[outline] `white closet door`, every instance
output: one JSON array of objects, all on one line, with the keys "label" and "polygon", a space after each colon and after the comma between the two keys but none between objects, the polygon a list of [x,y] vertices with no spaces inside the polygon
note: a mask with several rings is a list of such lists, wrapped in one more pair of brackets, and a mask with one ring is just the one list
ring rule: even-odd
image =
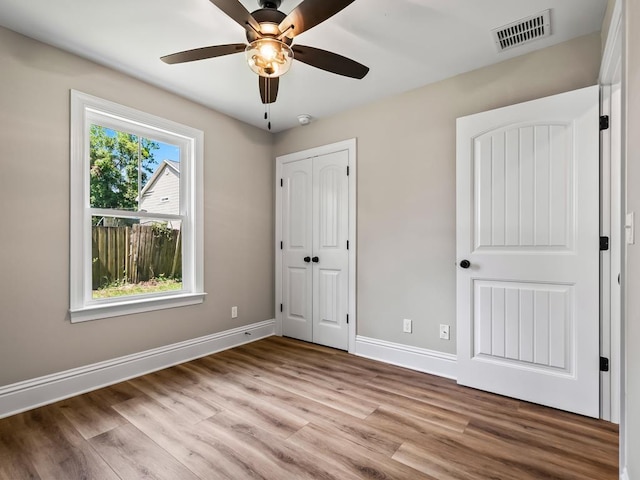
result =
[{"label": "white closet door", "polygon": [[349,222],[348,214],[349,192],[347,170],[349,153],[345,150],[287,163],[283,167],[282,227],[283,231],[283,281],[283,335],[336,348],[347,350],[349,334],[347,325],[349,274],[348,251],[347,246]]},{"label": "white closet door", "polygon": [[347,322],[348,300],[348,183],[347,169],[348,163],[348,151],[341,151],[313,158],[313,342],[345,350],[348,348],[348,331]]},{"label": "white closet door", "polygon": [[282,240],[283,260],[282,293],[283,297],[283,335],[306,341],[313,342],[312,305],[312,218],[313,214],[312,159],[307,159],[285,164],[283,168]]}]

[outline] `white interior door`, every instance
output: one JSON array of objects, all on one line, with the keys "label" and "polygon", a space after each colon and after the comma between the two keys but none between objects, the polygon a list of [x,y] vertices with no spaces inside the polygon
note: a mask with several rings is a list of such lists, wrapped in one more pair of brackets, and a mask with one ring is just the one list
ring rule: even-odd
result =
[{"label": "white interior door", "polygon": [[282,266],[283,270],[282,281],[283,310],[282,323],[283,333],[288,336],[309,342],[313,341],[313,314],[312,303],[313,299],[312,266],[311,259],[313,248],[312,218],[313,214],[313,179],[312,158],[284,164],[283,168],[282,237]]},{"label": "white interior door", "polygon": [[283,261],[282,288],[283,302],[282,331],[283,335],[332,347],[347,350],[349,335],[347,323],[349,292],[349,261],[347,245],[349,237],[349,189],[347,171],[349,157],[346,149],[310,158],[288,162],[283,165],[282,226],[282,253]]},{"label": "white interior door", "polygon": [[348,234],[348,179],[347,174],[348,152],[343,150],[313,158],[313,260],[317,260],[313,267],[313,342],[345,350],[348,348],[348,331],[347,322],[348,300],[348,252],[347,248]]},{"label": "white interior door", "polygon": [[599,90],[596,86],[457,119],[457,329],[458,383],[492,392],[594,417],[599,414],[599,102]]}]

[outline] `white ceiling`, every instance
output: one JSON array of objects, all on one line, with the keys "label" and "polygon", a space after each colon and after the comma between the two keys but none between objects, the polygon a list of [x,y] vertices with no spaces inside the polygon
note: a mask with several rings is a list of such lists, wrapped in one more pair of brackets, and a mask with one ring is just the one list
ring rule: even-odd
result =
[{"label": "white ceiling", "polygon": [[[290,72],[281,78],[277,102],[270,106],[273,132],[297,126],[297,114],[308,114],[317,119],[363,104],[593,32],[600,30],[607,0],[357,0],[332,18],[297,37],[294,42],[336,52],[369,66],[371,70],[362,81],[331,74],[295,61]],[[166,65],[158,59],[164,55],[197,47],[246,41],[244,30],[207,0],[0,0],[0,25],[137,77],[266,130],[263,105],[260,100],[257,78],[249,69],[242,54],[177,65]],[[552,36],[498,54],[490,30],[549,8],[551,12]],[[280,10],[288,14],[301,0],[283,0]],[[257,0],[240,0],[249,11],[258,9]]]}]

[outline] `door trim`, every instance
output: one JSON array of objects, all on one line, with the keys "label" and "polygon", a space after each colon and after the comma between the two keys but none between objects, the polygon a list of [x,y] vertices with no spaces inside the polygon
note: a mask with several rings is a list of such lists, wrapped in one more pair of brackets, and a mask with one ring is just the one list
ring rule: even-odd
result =
[{"label": "door trim", "polygon": [[[608,391],[604,391],[602,400],[603,418],[619,423],[619,470],[621,479],[628,479],[627,466],[628,462],[627,439],[626,379],[625,308],[626,248],[624,227],[625,205],[625,142],[624,114],[626,95],[624,80],[624,5],[622,0],[615,0],[601,62],[599,77],[601,88],[602,109],[601,114],[610,115],[610,124],[620,125],[619,145],[612,145],[611,129],[605,131],[602,140],[602,168],[610,174],[612,163],[619,163],[618,179],[613,179],[619,181],[619,191],[602,192],[603,196],[609,194],[610,198],[603,199],[610,207],[614,204],[613,200],[616,195],[619,200],[619,211],[602,209],[603,221],[609,222],[617,215],[619,231],[612,233],[612,243],[618,236],[619,265],[611,264],[611,270],[602,272],[601,281],[603,285],[613,285],[617,280],[616,265],[619,270],[621,279],[620,296],[616,299],[617,305],[609,304],[610,310],[604,312],[602,330],[608,332],[610,340],[611,368],[609,379]],[[619,108],[612,109],[611,97],[612,86],[620,86]],[[620,158],[614,159],[612,154],[617,154]]]},{"label": "door trim", "polygon": [[357,169],[356,154],[356,138],[350,139],[297,152],[276,157],[275,181],[276,197],[275,210],[276,210],[274,255],[275,259],[275,329],[276,335],[282,336],[282,312],[280,312],[280,306],[282,302],[282,252],[280,245],[282,234],[282,189],[281,184],[283,164],[346,150],[348,154],[349,175],[348,180],[349,189],[348,210],[349,221],[348,226],[349,248],[348,253],[348,308],[347,313],[349,317],[348,332],[348,353],[355,353],[356,324],[357,320],[356,309],[356,254],[357,247],[356,228],[356,215],[357,211],[356,204]]}]

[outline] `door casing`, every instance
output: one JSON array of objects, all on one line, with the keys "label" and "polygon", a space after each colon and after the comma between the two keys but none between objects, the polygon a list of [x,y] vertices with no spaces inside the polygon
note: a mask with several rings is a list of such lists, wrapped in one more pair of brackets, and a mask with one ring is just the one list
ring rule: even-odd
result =
[{"label": "door casing", "polygon": [[610,359],[610,372],[601,372],[601,418],[620,424],[620,473],[624,471],[626,464],[626,422],[625,387],[624,297],[625,271],[625,218],[624,125],[623,42],[623,33],[624,25],[622,0],[616,0],[611,11],[611,19],[601,61],[599,81],[601,88],[601,115],[610,115],[610,128],[601,132],[601,170],[603,175],[601,214],[602,235],[610,234],[610,251],[603,253],[603,267],[601,273],[602,297],[604,301],[601,312],[602,354]]},{"label": "door casing", "polygon": [[356,305],[356,252],[357,248],[356,229],[356,193],[357,177],[356,154],[356,138],[346,140],[276,157],[275,187],[276,191],[276,214],[274,254],[275,258],[275,278],[276,282],[275,295],[275,331],[277,335],[282,335],[282,313],[279,308],[283,302],[282,275],[283,264],[282,259],[282,251],[280,247],[282,239],[282,207],[283,203],[281,182],[283,165],[288,163],[341,151],[347,151],[349,170],[348,182],[349,186],[348,213],[348,234],[349,240],[348,261],[349,267],[348,280],[348,308],[347,312],[349,317],[348,330],[348,353],[355,353],[355,343],[357,318]]}]

